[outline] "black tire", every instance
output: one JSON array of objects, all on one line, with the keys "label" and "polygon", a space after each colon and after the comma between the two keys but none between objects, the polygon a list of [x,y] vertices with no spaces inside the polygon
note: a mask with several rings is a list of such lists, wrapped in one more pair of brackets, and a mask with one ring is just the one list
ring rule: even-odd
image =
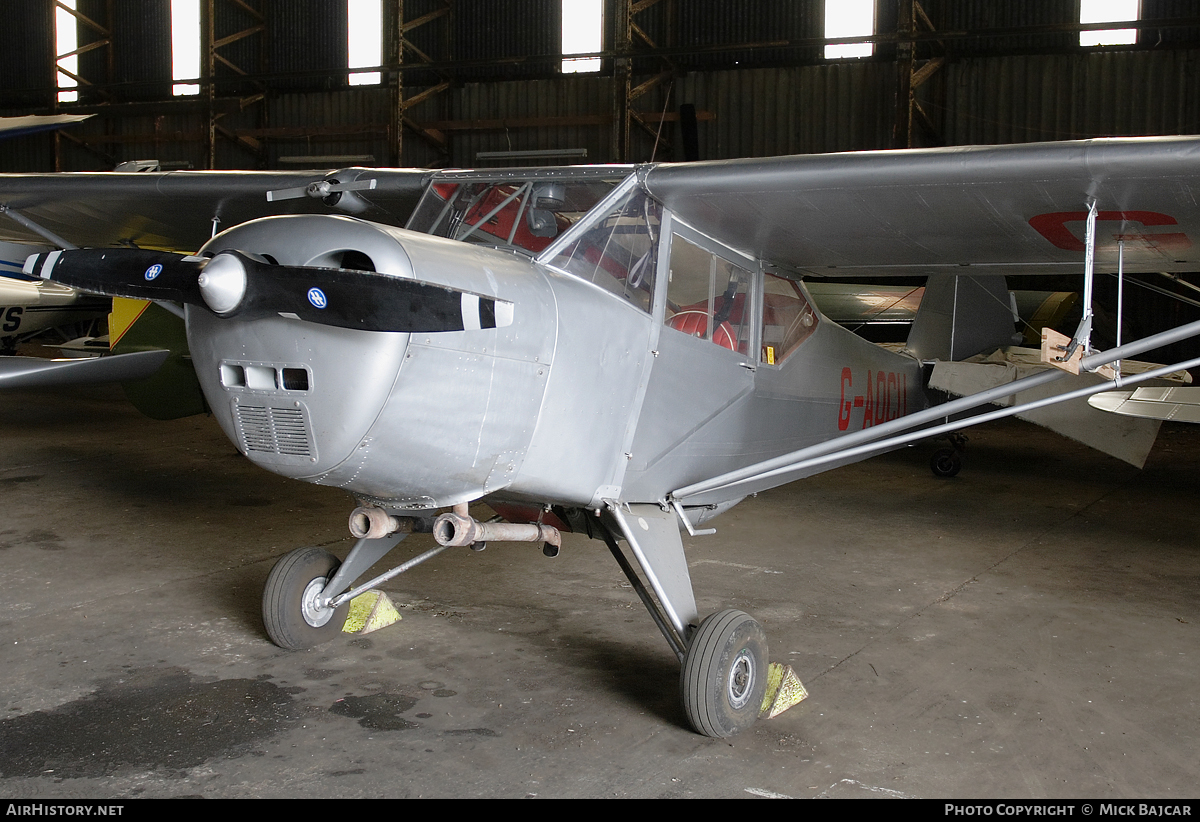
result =
[{"label": "black tire", "polygon": [[323,549],[310,547],[295,550],[282,557],[271,570],[264,588],[262,607],[263,623],[272,642],[282,648],[293,650],[308,648],[332,639],[341,632],[349,609],[349,601],[334,609],[304,609],[306,590],[310,597],[320,590],[341,564],[337,558]]},{"label": "black tire", "polygon": [[712,614],[703,621],[696,632],[685,656],[681,678],[681,697],[689,722],[696,731],[708,737],[727,738],[748,729],[759,716],[767,683],[768,663],[767,640],[762,627],[745,612],[729,609]]},{"label": "black tire", "polygon": [[962,459],[960,454],[952,449],[945,448],[935,451],[930,462],[931,471],[937,476],[947,478],[956,476],[962,468]]}]

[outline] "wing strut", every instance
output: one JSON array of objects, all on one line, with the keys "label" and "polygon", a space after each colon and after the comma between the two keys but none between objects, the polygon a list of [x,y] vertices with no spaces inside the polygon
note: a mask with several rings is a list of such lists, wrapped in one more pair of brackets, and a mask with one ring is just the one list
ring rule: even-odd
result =
[{"label": "wing strut", "polygon": [[52,244],[61,249],[76,249],[77,247],[14,209],[6,203],[0,203],[0,214],[4,214],[14,221],[47,240]]},{"label": "wing strut", "polygon": [[[980,392],[858,432],[840,437],[684,487],[671,493],[668,498],[671,502],[688,500],[688,504],[703,504],[774,487],[800,477],[791,476],[813,466],[896,447],[908,442],[1040,407],[1163,376],[1172,372],[1200,365],[1198,358],[1131,377],[1120,378],[1036,401],[905,434],[900,433],[1057,380],[1066,375],[1065,371],[1051,370]],[[1200,320],[1121,346],[1083,358],[1081,366],[1092,372],[1100,366],[1200,334]]]},{"label": "wing strut", "polygon": [[[1059,367],[1066,367],[1075,374],[1074,365],[1068,365],[1077,351],[1081,349],[1083,354],[1092,353],[1091,336],[1093,320],[1093,293],[1097,211],[1097,202],[1094,198],[1089,200],[1085,237],[1083,312],[1080,322],[1071,340],[1066,345],[1054,345],[1055,349],[1061,351],[1061,355],[1054,357],[1051,363]],[[1118,273],[1120,279],[1123,275],[1123,241],[1119,242]],[[1120,325],[1118,321],[1117,344],[1120,345]]]}]

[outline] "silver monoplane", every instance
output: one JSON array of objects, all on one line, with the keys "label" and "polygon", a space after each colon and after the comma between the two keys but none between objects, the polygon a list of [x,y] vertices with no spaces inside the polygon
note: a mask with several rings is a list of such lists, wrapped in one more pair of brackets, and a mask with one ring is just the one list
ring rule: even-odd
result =
[{"label": "silver monoplane", "polygon": [[[268,578],[262,606],[267,632],[283,648],[307,647],[338,633],[350,599],[447,547],[513,540],[543,543],[546,555],[557,555],[564,530],[604,540],[682,663],[681,698],[693,728],[710,736],[730,736],[755,721],[762,701],[768,658],[764,629],[741,610],[698,614],[681,538],[756,492],[1016,408],[980,414],[983,404],[1040,391],[1065,373],[1057,368],[1004,378],[980,392],[954,389],[957,371],[942,380],[965,398],[937,406],[928,384],[938,367],[1013,344],[1015,312],[1003,275],[1105,270],[1190,272],[1200,267],[1200,138],[1163,138],[794,157],[691,164],[429,172],[356,170],[271,194],[272,203],[316,200],[360,215],[292,214],[250,220],[217,233],[192,254],[98,246],[31,257],[28,272],[86,290],[183,306],[191,355],[205,398],[226,434],[251,461],[280,475],[346,489],[358,500],[349,524],[358,541],[343,563],[321,549],[302,548],[280,559]],[[926,276],[928,287],[905,346],[895,351],[867,342],[821,316],[804,279]],[[24,215],[57,232],[51,177],[0,177],[0,199],[22,192]],[[431,531],[438,547],[364,584],[356,579],[412,531]],[[1082,327],[1060,359],[1081,351],[1083,371],[1198,331],[1186,327],[1144,343],[1096,355]],[[419,186],[421,198],[403,228],[376,210],[379,197],[410,195]],[[486,501],[506,522],[477,522],[466,506]],[[73,196],[101,201],[106,183],[88,181]],[[934,470],[955,471],[955,453],[935,456]]]}]

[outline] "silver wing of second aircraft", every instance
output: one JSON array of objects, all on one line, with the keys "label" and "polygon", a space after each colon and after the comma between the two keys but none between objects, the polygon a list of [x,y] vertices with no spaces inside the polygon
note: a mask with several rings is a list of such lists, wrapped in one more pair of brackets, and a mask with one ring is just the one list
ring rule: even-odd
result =
[{"label": "silver wing of second aircraft", "polygon": [[[428,172],[406,169],[372,169],[354,168],[337,171],[216,171],[78,172],[55,174],[0,174],[0,241],[45,242],[46,236],[28,226],[28,222],[79,247],[121,246],[194,251],[220,231],[252,219],[275,214],[298,213],[341,213],[356,195],[348,193],[342,203],[337,191],[324,194],[315,188],[308,196],[300,196],[308,187],[336,181],[343,183],[374,180],[370,202],[358,201],[354,210],[378,221],[403,224],[420,194]],[[271,192],[301,192],[286,199],[267,200]],[[3,218],[10,212],[25,222]]]}]

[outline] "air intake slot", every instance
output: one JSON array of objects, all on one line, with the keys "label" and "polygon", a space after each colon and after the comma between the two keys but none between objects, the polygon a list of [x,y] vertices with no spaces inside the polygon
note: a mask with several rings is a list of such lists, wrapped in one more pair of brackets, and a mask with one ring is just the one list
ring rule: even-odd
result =
[{"label": "air intake slot", "polygon": [[305,368],[290,368],[284,367],[281,371],[283,383],[284,390],[308,391],[309,387],[308,372]]},{"label": "air intake slot", "polygon": [[223,388],[254,391],[310,391],[310,372],[304,367],[264,364],[241,363],[228,361],[222,361],[219,367],[219,377]]}]

